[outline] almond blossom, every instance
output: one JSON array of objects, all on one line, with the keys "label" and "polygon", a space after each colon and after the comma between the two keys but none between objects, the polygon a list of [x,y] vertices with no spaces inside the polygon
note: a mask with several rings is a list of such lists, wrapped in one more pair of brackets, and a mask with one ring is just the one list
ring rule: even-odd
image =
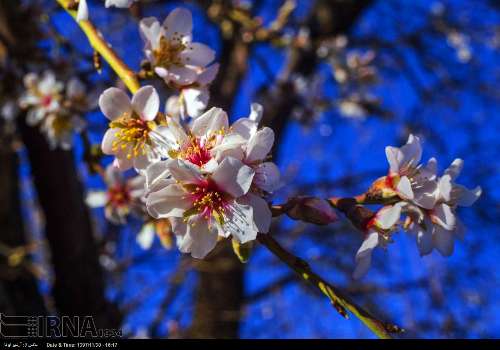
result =
[{"label": "almond blossom", "polygon": [[407,204],[405,210],[408,214],[408,218],[406,224],[408,231],[416,236],[417,240],[417,244],[421,255],[428,255],[435,248],[444,256],[450,256],[453,252],[455,238],[462,239],[465,229],[462,223],[455,213],[458,206],[471,206],[480,196],[482,191],[480,186],[470,190],[454,182],[460,173],[464,162],[460,159],[455,159],[450,166],[445,171],[443,176],[436,180],[437,185],[437,189],[434,193],[436,203],[433,208],[428,209],[419,207],[411,204]]},{"label": "almond blossom", "polygon": [[198,118],[193,121],[190,127],[185,128],[174,120],[169,120],[168,126],[162,129],[165,136],[165,142],[169,145],[168,156],[174,159],[181,159],[199,167],[206,172],[211,172],[228,152],[228,150],[233,150],[238,153],[240,159],[242,152],[241,147],[245,143],[245,139],[238,135],[229,133],[229,123],[227,114],[220,108],[213,107]]},{"label": "almond blossom", "polygon": [[62,92],[64,88],[64,84],[56,79],[55,74],[51,71],[45,71],[41,77],[35,73],[28,73],[24,78],[24,83],[26,90],[19,99],[19,104],[21,108],[28,109],[27,118],[26,120],[28,125],[33,126],[38,124],[50,113],[55,112],[61,107],[61,101],[63,97]]},{"label": "almond blossom", "polygon": [[356,253],[356,267],[352,277],[355,279],[359,279],[366,274],[371,264],[372,251],[378,246],[386,247],[391,241],[390,235],[395,230],[395,226],[400,219],[401,211],[405,203],[399,202],[394,205],[390,205],[382,207],[367,224],[365,238],[361,246]]},{"label": "almond blossom", "polygon": [[209,65],[215,58],[215,52],[205,44],[192,42],[192,16],[189,10],[182,8],[177,8],[170,13],[161,26],[157,19],[151,16],[140,21],[140,31],[145,43],[145,54],[156,74],[164,79],[166,83],[181,90],[182,102],[188,115],[195,117],[205,108],[208,101],[208,86],[216,76],[218,69],[218,64]]},{"label": "almond blossom", "polygon": [[160,159],[162,154],[166,153],[161,129],[155,119],[158,114],[160,101],[156,90],[151,86],[144,86],[138,90],[130,100],[126,93],[119,89],[113,87],[104,91],[99,98],[99,105],[103,113],[110,121],[109,128],[105,134],[101,145],[103,153],[115,156],[115,164],[119,169],[124,170],[134,167],[138,171],[145,169],[149,164]]},{"label": "almond blossom", "polygon": [[390,167],[389,174],[383,180],[383,184],[385,188],[393,191],[402,199],[411,201],[420,206],[426,208],[432,208],[435,203],[435,196],[431,195],[436,190],[437,183],[434,181],[436,177],[436,161],[433,157],[429,160],[426,166],[420,164],[422,153],[420,139],[410,133],[406,145],[399,148],[390,146],[386,146],[386,154]]},{"label": "almond blossom", "polygon": [[203,258],[214,248],[219,238],[231,235],[241,244],[255,239],[258,232],[266,233],[269,229],[271,218],[271,212],[266,201],[260,197],[249,192],[255,172],[236,158],[227,157],[209,174],[202,172],[200,168],[189,161],[174,159],[159,162],[148,167],[146,174],[148,191],[146,204],[150,215],[156,218],[168,218],[172,225],[172,229],[177,238],[177,243],[180,250],[185,253],[189,253],[196,258]]},{"label": "almond blossom", "polygon": [[87,194],[86,201],[87,205],[92,208],[105,207],[105,217],[114,224],[125,224],[129,215],[132,214],[139,218],[144,216],[146,212],[145,208],[144,189],[145,178],[139,175],[126,180],[119,169],[112,165],[108,165],[105,170],[104,179],[107,188],[106,191],[91,191]]},{"label": "almond blossom", "polygon": [[273,192],[281,186],[279,168],[272,162],[266,161],[271,151],[274,141],[274,134],[273,130],[267,127],[259,129],[259,124],[262,118],[263,110],[261,104],[253,103],[251,106],[251,112],[248,118],[239,118],[231,127],[231,131],[240,136],[245,140],[240,158],[243,163],[253,168],[255,172],[254,184],[258,189],[269,193]]}]

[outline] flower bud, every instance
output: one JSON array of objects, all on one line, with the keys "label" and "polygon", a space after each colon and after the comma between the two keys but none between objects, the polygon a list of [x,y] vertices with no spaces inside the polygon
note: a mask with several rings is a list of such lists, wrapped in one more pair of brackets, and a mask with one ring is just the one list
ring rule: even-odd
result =
[{"label": "flower bud", "polygon": [[293,219],[311,223],[318,225],[326,225],[335,221],[336,221],[337,217],[335,212],[328,202],[324,200],[319,198],[309,197],[300,197],[296,199],[295,205],[287,212],[288,216]]}]

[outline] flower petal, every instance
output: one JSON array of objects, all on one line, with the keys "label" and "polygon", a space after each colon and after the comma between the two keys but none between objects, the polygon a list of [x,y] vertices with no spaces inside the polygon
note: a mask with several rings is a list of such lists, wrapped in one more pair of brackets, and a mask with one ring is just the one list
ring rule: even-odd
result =
[{"label": "flower petal", "polygon": [[433,210],[431,214],[431,219],[432,217],[433,222],[445,229],[450,231],[454,229],[456,224],[456,219],[455,215],[449,205],[443,203],[437,205]]},{"label": "flower petal", "polygon": [[192,203],[186,198],[186,192],[180,185],[172,184],[158,191],[150,193],[147,198],[146,206],[150,215],[157,218],[182,217],[186,209],[190,208]]},{"label": "flower petal", "polygon": [[155,234],[155,229],[153,224],[146,224],[142,226],[142,227],[136,238],[136,242],[141,246],[141,248],[145,250],[150,249],[154,240]]},{"label": "flower petal", "polygon": [[271,210],[270,210],[268,202],[261,197],[256,195],[252,193],[248,193],[248,194],[244,196],[245,200],[253,209],[253,220],[255,225],[259,232],[263,233],[267,233],[270,227],[272,216]]},{"label": "flower petal", "polygon": [[212,180],[218,185],[220,189],[229,194],[235,198],[239,197],[247,193],[250,188],[255,173],[253,169],[245,165],[238,159],[231,157],[226,157],[219,165],[212,175]]},{"label": "flower petal", "polygon": [[187,233],[178,240],[179,251],[186,253],[191,253],[191,256],[195,258],[202,259],[216,246],[218,234],[217,233],[217,228],[213,226],[209,228],[203,219],[199,219],[187,225]]},{"label": "flower petal", "polygon": [[92,208],[104,207],[106,204],[108,200],[107,193],[103,191],[89,191],[85,199],[85,201],[88,206]]},{"label": "flower petal", "polygon": [[120,131],[119,130],[118,128],[109,128],[105,133],[102,140],[101,145],[102,152],[105,154],[111,155],[116,153],[113,149],[113,143],[115,140],[115,134]]},{"label": "flower petal", "polygon": [[146,47],[149,47],[154,50],[158,48],[161,36],[161,27],[159,21],[154,17],[148,17],[141,20],[139,25],[140,31],[141,36],[146,43]]},{"label": "flower petal", "polygon": [[453,253],[454,247],[454,243],[453,232],[442,228],[435,225],[433,235],[433,239],[434,245],[437,249],[444,257],[448,257]]},{"label": "flower petal", "polygon": [[204,69],[201,73],[198,74],[197,82],[201,85],[207,85],[211,83],[215,78],[219,70],[219,63],[215,63]]},{"label": "flower petal", "polygon": [[265,126],[264,128],[256,132],[256,134],[250,138],[246,150],[246,161],[250,163],[263,160],[268,155],[272,148],[274,141],[274,134],[273,130]]},{"label": "flower petal", "polygon": [[255,240],[258,232],[258,229],[254,222],[254,209],[243,197],[239,200],[234,202],[229,206],[226,209],[224,216],[224,222],[223,227],[226,232],[231,233],[231,235],[241,243],[245,243],[252,240]]},{"label": "flower petal", "polygon": [[191,163],[183,160],[176,159],[169,162],[168,167],[174,179],[180,182],[191,184],[196,184],[203,180],[203,176],[199,168]]},{"label": "flower petal", "polygon": [[182,90],[182,95],[185,103],[187,115],[194,118],[198,117],[204,111],[207,106],[209,99],[209,92],[207,87],[203,87],[201,88],[188,88]]},{"label": "flower petal", "polygon": [[120,89],[113,87],[107,89],[100,95],[99,100],[99,106],[102,112],[109,120],[113,120],[126,114],[131,112],[132,108],[129,98],[125,92]]},{"label": "flower petal", "polygon": [[410,200],[414,198],[414,194],[412,188],[411,183],[407,176],[402,176],[399,181],[396,187],[396,188],[398,192],[403,199],[410,199]]},{"label": "flower petal", "polygon": [[367,235],[361,246],[358,250],[356,254],[356,267],[353,273],[353,279],[359,279],[365,275],[369,269],[371,264],[371,257],[373,249],[378,245],[379,241],[379,234],[375,231],[370,231]]},{"label": "flower petal", "polygon": [[445,171],[444,174],[449,175],[451,179],[451,181],[455,180],[458,177],[462,170],[463,166],[463,160],[458,158],[457,157]]},{"label": "flower petal", "polygon": [[401,213],[402,208],[405,203],[399,202],[394,205],[388,205],[381,208],[376,214],[376,225],[380,228],[386,230],[391,228],[399,221]]},{"label": "flower petal", "polygon": [[88,20],[88,8],[87,1],[85,0],[80,0],[78,4],[77,16],[76,18],[77,22],[79,22],[83,20]]},{"label": "flower petal", "polygon": [[190,11],[184,8],[177,8],[171,11],[163,23],[163,27],[165,28],[165,35],[167,39],[174,40],[179,40],[186,39],[186,36],[190,40],[192,29],[192,16]]},{"label": "flower petal", "polygon": [[474,189],[470,190],[463,186],[459,185],[455,185],[454,191],[457,192],[457,205],[467,207],[473,205],[481,195],[482,194],[482,190],[480,186],[478,186]]},{"label": "flower petal", "polygon": [[193,121],[191,129],[192,133],[197,136],[203,136],[208,135],[213,132],[219,131],[223,128],[228,129],[228,117],[225,111],[220,108],[213,107]]},{"label": "flower petal", "polygon": [[264,162],[254,167],[255,173],[254,180],[254,184],[264,191],[271,193],[278,189],[281,185],[280,176],[280,172],[277,166],[272,162]]},{"label": "flower petal", "polygon": [[215,59],[215,52],[211,48],[204,44],[200,43],[190,43],[185,50],[180,53],[180,59],[186,64],[196,66],[204,67],[210,63]]},{"label": "flower petal", "polygon": [[144,86],[139,89],[134,95],[131,103],[134,110],[143,120],[150,121],[154,120],[157,115],[159,110],[160,102],[159,96],[156,90],[153,86]]}]

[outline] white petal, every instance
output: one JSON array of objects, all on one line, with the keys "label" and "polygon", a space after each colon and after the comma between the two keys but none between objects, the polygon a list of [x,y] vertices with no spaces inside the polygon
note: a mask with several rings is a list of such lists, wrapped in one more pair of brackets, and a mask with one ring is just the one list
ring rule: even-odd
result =
[{"label": "white petal", "polygon": [[101,148],[103,153],[109,155],[117,153],[113,150],[113,143],[115,140],[115,134],[120,131],[119,130],[118,128],[111,128],[106,131],[103,137],[101,144]]},{"label": "white petal", "polygon": [[452,255],[454,248],[454,240],[452,232],[437,226],[435,226],[433,235],[433,239],[434,245],[442,255],[446,257]]},{"label": "white petal", "polygon": [[454,191],[457,193],[457,205],[462,206],[468,207],[474,204],[481,195],[482,191],[481,187],[478,186],[472,190],[470,190],[460,185],[455,185]]},{"label": "white petal", "polygon": [[407,176],[402,176],[396,187],[398,192],[404,200],[405,199],[412,199],[414,198],[414,194],[412,188],[411,183]]},{"label": "white petal", "polygon": [[438,185],[436,181],[427,181],[423,184],[419,186],[421,187],[415,191],[414,196],[413,202],[423,208],[428,209],[433,209],[438,199],[439,194],[437,190]]},{"label": "white petal", "polygon": [[155,229],[153,224],[144,224],[142,228],[138,234],[136,238],[136,242],[141,246],[141,248],[145,250],[150,249],[154,240],[155,234]]},{"label": "white petal", "polygon": [[379,240],[379,236],[377,232],[372,231],[368,233],[366,238],[359,249],[356,254],[356,267],[353,276],[354,279],[358,279],[364,276],[367,272],[371,264],[371,257],[373,249],[378,245]]},{"label": "white petal", "polygon": [[78,5],[77,18],[76,18],[78,23],[79,22],[83,20],[88,20],[88,8],[87,1],[85,0],[80,0]]},{"label": "white petal", "polygon": [[447,202],[450,201],[451,197],[451,193],[453,185],[452,184],[452,179],[450,175],[448,174],[444,174],[439,180],[438,184],[439,194],[442,199]]},{"label": "white petal", "polygon": [[113,6],[117,7],[118,8],[126,8],[130,7],[130,6],[134,0],[106,0],[105,5],[106,8]]},{"label": "white petal", "polygon": [[166,76],[161,75],[164,74],[160,70],[161,67],[156,67],[155,72],[160,76],[167,80],[167,82],[171,81],[177,84],[182,85],[189,85],[195,82],[197,78],[197,71],[193,68],[177,66],[172,66],[165,72],[167,72]]},{"label": "white petal", "polygon": [[421,256],[423,256],[427,255],[431,253],[433,249],[433,236],[432,231],[433,227],[431,222],[427,230],[425,230],[419,226],[417,226],[417,245]]},{"label": "white petal", "polygon": [[192,16],[190,11],[184,8],[177,8],[171,11],[163,23],[163,27],[165,28],[165,34],[168,39],[175,39],[180,40],[184,37],[191,37],[192,27]]},{"label": "white petal", "polygon": [[231,233],[231,235],[241,243],[245,243],[252,240],[256,239],[258,229],[254,223],[254,216],[253,207],[243,198],[240,200],[236,201],[226,208],[223,227],[226,232]]},{"label": "white petal", "polygon": [[193,121],[191,130],[194,135],[199,136],[209,135],[210,133],[218,131],[223,128],[228,129],[228,118],[226,112],[219,108],[213,107]]},{"label": "white petal", "polygon": [[254,223],[259,232],[263,233],[267,233],[270,227],[272,216],[271,209],[270,211],[269,204],[261,197],[256,195],[249,193],[245,196],[253,210],[253,217]]},{"label": "white petal", "polygon": [[141,20],[139,25],[140,29],[140,33],[143,39],[146,43],[146,46],[154,50],[154,49],[158,48],[161,35],[161,27],[159,21],[154,17],[148,17]]},{"label": "white petal", "polygon": [[462,170],[463,166],[463,160],[458,158],[457,157],[445,171],[444,173],[447,175],[449,175],[452,181],[456,179],[458,177]]},{"label": "white petal", "polygon": [[66,92],[67,96],[71,99],[85,97],[85,86],[80,80],[76,78],[72,78],[68,83]]},{"label": "white petal", "polygon": [[183,160],[176,159],[171,161],[168,165],[170,172],[175,180],[185,183],[192,184],[196,184],[203,180],[203,176],[199,168],[191,163]]},{"label": "white petal", "polygon": [[104,207],[107,202],[108,198],[107,197],[107,193],[103,191],[90,191],[87,195],[85,201],[88,206],[92,208]]},{"label": "white petal", "polygon": [[239,197],[247,193],[251,185],[253,177],[255,173],[253,169],[245,165],[239,160],[232,157],[228,157],[223,160],[213,174],[212,179],[222,190],[235,198]]},{"label": "white petal", "polygon": [[380,228],[385,230],[391,228],[399,221],[401,213],[402,207],[404,203],[399,202],[394,205],[385,206],[378,211],[376,215],[376,225]]},{"label": "white petal", "polygon": [[204,111],[207,106],[209,99],[209,93],[208,88],[204,87],[205,88],[188,88],[182,90],[182,94],[186,107],[186,111],[189,116],[195,118],[199,116]]},{"label": "white petal", "polygon": [[400,166],[401,160],[403,156],[399,148],[393,147],[388,145],[385,149],[387,159],[390,166],[390,172],[393,173],[399,173]]},{"label": "white petal", "polygon": [[274,134],[273,130],[267,127],[260,130],[249,140],[246,151],[246,161],[250,163],[257,161],[264,160],[271,150],[274,142]]},{"label": "white petal", "polygon": [[211,48],[204,44],[200,43],[190,43],[187,48],[180,53],[180,59],[186,64],[196,66],[204,67],[210,63],[215,59],[215,52]]},{"label": "white petal", "polygon": [[456,219],[455,215],[450,207],[446,204],[442,203],[437,205],[433,210],[431,216],[434,222],[438,225],[445,229],[450,231],[454,229],[456,224]]},{"label": "white petal", "polygon": [[231,127],[234,132],[237,133],[247,140],[249,140],[256,132],[258,128],[258,123],[249,119],[250,118],[241,118],[239,119],[233,123]]},{"label": "white petal", "polygon": [[261,121],[263,113],[263,106],[258,103],[252,103],[251,106],[251,112],[248,118],[249,119],[252,121],[256,122],[257,124]]},{"label": "white petal", "polygon": [[191,207],[191,202],[186,197],[186,192],[180,185],[172,184],[156,192],[153,192],[148,195],[146,205],[148,211],[153,217],[158,218],[178,217],[182,217],[185,210]]},{"label": "white petal", "polygon": [[154,120],[159,110],[160,103],[159,96],[155,88],[151,86],[144,86],[139,89],[134,95],[131,102],[133,110],[144,120],[149,121]]},{"label": "white petal", "polygon": [[219,70],[219,64],[215,63],[206,68],[200,73],[198,74],[197,81],[200,85],[207,85],[211,83],[215,78]]},{"label": "white petal", "polygon": [[277,166],[272,162],[265,162],[258,165],[254,168],[255,172],[254,180],[253,180],[256,186],[265,191],[271,193],[281,187],[280,172]]},{"label": "white petal", "polygon": [[108,119],[113,120],[126,114],[130,113],[132,109],[129,98],[125,92],[117,88],[111,87],[106,90],[100,95],[99,100],[99,105],[103,113]]},{"label": "white petal", "polygon": [[202,218],[192,222],[187,227],[187,233],[178,241],[179,251],[186,253],[191,253],[191,256],[195,258],[202,259],[210,252],[211,252],[216,245],[218,236],[216,227],[209,228]]},{"label": "white petal", "polygon": [[156,184],[165,179],[170,177],[170,171],[168,167],[169,159],[164,161],[160,161],[149,165],[147,169],[145,174],[146,180],[146,188],[151,191],[153,188],[157,188]]}]

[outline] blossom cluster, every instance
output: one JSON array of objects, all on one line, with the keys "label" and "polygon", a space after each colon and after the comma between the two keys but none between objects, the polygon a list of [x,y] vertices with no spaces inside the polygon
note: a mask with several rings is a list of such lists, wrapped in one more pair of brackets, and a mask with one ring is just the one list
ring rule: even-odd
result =
[{"label": "blossom cluster", "polygon": [[438,176],[436,158],[430,158],[426,165],[421,164],[422,148],[420,140],[417,136],[410,135],[406,144],[399,148],[390,146],[386,147],[386,155],[390,167],[388,175],[374,182],[370,192],[378,194],[387,199],[398,199],[395,203],[381,208],[367,225],[367,231],[365,239],[356,256],[357,265],[354,275],[355,279],[363,276],[369,268],[373,249],[378,246],[386,246],[390,239],[391,233],[395,231],[397,224],[401,222],[401,216],[406,216],[401,227],[415,237],[419,251],[422,256],[429,254],[435,249],[444,256],[449,256],[453,252],[455,238],[463,239],[464,227],[456,213],[457,206],[471,206],[480,196],[482,191],[479,186],[471,190],[455,182],[463,167],[463,160],[455,159],[442,175]]},{"label": "blossom cluster", "polygon": [[73,133],[81,131],[85,126],[85,121],[80,117],[84,112],[88,110],[91,105],[90,100],[87,96],[85,86],[81,81],[76,78],[71,78],[66,84],[57,80],[55,74],[51,71],[46,71],[41,75],[31,73],[27,74],[24,79],[24,84],[26,89],[20,97],[18,102],[20,107],[28,112],[26,121],[29,126],[40,126],[41,131],[45,134],[50,145],[53,148],[59,147],[65,150],[70,149],[72,145]]}]

